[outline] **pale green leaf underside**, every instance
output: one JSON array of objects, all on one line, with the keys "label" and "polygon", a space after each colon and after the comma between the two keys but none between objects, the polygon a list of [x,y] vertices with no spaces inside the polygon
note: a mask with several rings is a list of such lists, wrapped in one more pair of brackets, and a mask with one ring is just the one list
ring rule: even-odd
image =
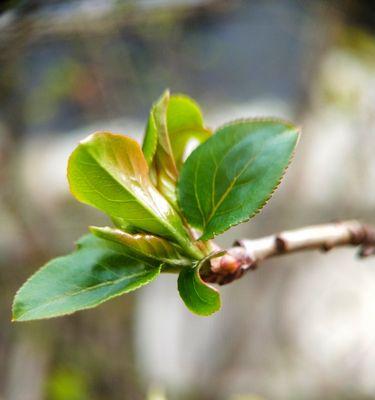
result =
[{"label": "pale green leaf underside", "polygon": [[170,95],[167,90],[152,107],[146,128],[142,149],[149,166],[151,164],[157,151],[157,147],[160,136],[168,135],[162,139],[162,146],[166,152],[168,157],[172,157],[178,168],[182,164],[186,149],[190,141],[201,143],[211,135],[211,131],[204,126],[203,116],[199,106],[194,100],[185,95],[179,94]]},{"label": "pale green leaf underside", "polygon": [[199,106],[194,100],[184,95],[179,94],[177,95],[171,95],[167,111],[167,127],[170,139],[173,154],[177,168],[180,169],[183,163],[187,157],[194,148],[208,139],[212,135],[211,131],[204,126],[203,116]]},{"label": "pale green leaf underside", "polygon": [[159,191],[174,205],[176,205],[176,200],[175,189],[180,167],[186,157],[193,148],[207,139],[212,133],[204,127],[202,114],[197,103],[188,97],[183,95],[170,95],[167,90],[152,107],[146,129],[143,145],[143,150],[146,159],[150,167],[150,174],[153,178]]},{"label": "pale green leaf underside", "polygon": [[208,316],[219,310],[221,306],[221,301],[219,292],[214,288],[203,281],[200,276],[199,272],[201,265],[199,264],[194,268],[186,268],[181,271],[178,278],[178,288],[180,296],[189,310],[198,315],[203,316]]},{"label": "pale green leaf underside", "polygon": [[253,120],[249,119],[232,123],[221,128],[209,139],[195,150],[189,157],[182,168],[178,186],[178,196],[179,204],[189,223],[202,231],[201,240],[207,240],[237,224],[247,220],[262,208],[278,185],[289,163],[298,139],[298,129],[291,124],[272,119]]},{"label": "pale green leaf underside", "polygon": [[[170,136],[167,124],[167,113],[170,96],[168,90],[153,107],[151,112],[155,122],[157,138],[157,145],[155,155],[152,163],[150,167],[151,174],[156,177],[156,185],[158,189],[168,200],[171,204],[176,205],[176,201],[175,188],[178,175],[178,171],[172,149]],[[145,140],[147,139],[147,134]]]},{"label": "pale green leaf underside", "polygon": [[105,132],[99,132],[90,136],[79,144],[70,157],[68,165],[68,178],[72,194],[80,201],[100,209],[118,221],[124,220],[125,223],[139,230],[149,232],[159,236],[166,237],[180,244],[185,250],[189,251],[190,244],[188,236],[178,215],[174,209],[152,184],[148,175],[148,166],[138,143],[126,136]]},{"label": "pale green leaf underside", "polygon": [[154,116],[152,111],[151,111],[146,127],[144,141],[143,140],[142,150],[148,165],[151,165],[154,156],[156,151],[158,141],[158,137],[156,125]]},{"label": "pale green leaf underside", "polygon": [[[166,129],[167,119],[166,119],[168,103],[169,103],[170,95],[169,90],[166,90],[160,97],[152,106],[147,123],[143,142],[142,146],[142,150],[149,166],[151,168],[158,145],[160,133],[167,135]],[[169,149],[166,150],[170,153]]]},{"label": "pale green leaf underside", "polygon": [[140,259],[157,266],[161,263],[167,263],[175,265],[190,265],[191,261],[180,254],[177,247],[170,242],[162,238],[148,234],[130,234],[119,229],[108,227],[90,227],[91,232],[98,237],[118,243],[124,247],[124,251],[135,258]]},{"label": "pale green leaf underside", "polygon": [[100,132],[90,136],[79,144],[70,157],[68,165],[68,178],[71,191],[78,200],[93,206],[116,218],[122,218],[132,225],[142,230],[151,232],[162,236],[167,235],[172,236],[170,232],[175,230],[172,224],[178,222],[178,218],[171,207],[152,185],[148,177],[148,168],[138,144],[133,140],[127,137],[106,132]]},{"label": "pale green leaf underside", "polygon": [[134,290],[152,281],[160,272],[160,267],[152,267],[134,259],[125,254],[120,246],[95,237],[91,235],[87,235],[79,241],[77,250],[66,256],[53,259],[33,275],[21,288],[16,295],[13,306],[13,320],[23,321],[55,317],[94,307],[112,298]]}]

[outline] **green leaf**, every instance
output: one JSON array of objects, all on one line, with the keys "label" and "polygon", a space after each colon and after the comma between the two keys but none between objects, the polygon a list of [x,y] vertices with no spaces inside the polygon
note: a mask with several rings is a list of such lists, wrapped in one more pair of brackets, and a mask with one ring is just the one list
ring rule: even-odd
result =
[{"label": "green leaf", "polygon": [[207,240],[237,224],[246,221],[257,213],[266,203],[280,182],[293,154],[298,138],[298,129],[289,123],[272,119],[255,119],[234,122],[219,129],[217,133],[196,149],[189,157],[182,168],[178,188],[178,194],[179,204],[189,223],[202,231],[201,240]]},{"label": "green leaf", "polygon": [[112,241],[121,244],[124,248],[125,252],[134,257],[158,266],[162,263],[166,263],[176,265],[191,265],[191,261],[180,254],[176,246],[175,246],[170,242],[162,238],[148,234],[130,234],[119,229],[108,227],[90,227],[90,231],[95,235],[100,238]]},{"label": "green leaf", "polygon": [[180,244],[189,255],[198,259],[200,255],[191,243],[180,218],[173,208],[151,183],[148,173],[148,166],[138,143],[126,136],[104,132],[98,132],[90,136],[81,142],[70,156],[68,167],[68,178],[72,194],[80,201],[95,207],[103,211],[113,218],[118,224],[122,219],[125,225],[129,225],[141,231],[149,232],[175,241]]},{"label": "green leaf", "polygon": [[[175,189],[178,173],[174,157],[173,156],[170,138],[168,133],[167,120],[167,111],[169,100],[169,91],[166,91],[158,101],[156,102],[151,111],[151,118],[156,129],[151,131],[153,136],[157,135],[157,144],[153,162],[150,166],[151,175],[156,178],[156,185],[159,191],[168,199],[170,203],[176,205]],[[146,131],[145,144],[150,134]]]},{"label": "green leaf", "polygon": [[158,133],[156,124],[155,119],[156,105],[153,105],[152,109],[151,109],[149,118],[147,122],[142,148],[145,158],[149,166],[151,165],[156,151],[158,140]]},{"label": "green leaf", "polygon": [[209,261],[205,258],[202,262],[198,263],[196,267],[192,268],[184,268],[180,273],[178,279],[178,289],[181,297],[187,307],[194,313],[203,316],[208,316],[219,310],[221,306],[220,294],[216,289],[203,281],[199,272],[204,263]]},{"label": "green leaf", "polygon": [[130,224],[122,218],[112,216],[111,219],[114,225],[118,228],[129,233],[138,233],[138,229]]},{"label": "green leaf", "polygon": [[175,95],[171,96],[167,90],[152,107],[147,125],[143,148],[146,159],[150,166],[150,173],[154,180],[153,180],[160,192],[165,195],[171,204],[176,205],[176,200],[175,189],[180,167],[188,154],[198,144],[206,140],[212,133],[204,127],[202,114],[197,103],[188,97],[183,95]]},{"label": "green leaf", "polygon": [[202,113],[197,103],[187,96],[179,94],[180,95],[172,95],[168,104],[167,117],[167,127],[169,136],[176,165],[179,170],[187,157],[194,148],[208,139],[212,134],[212,132],[204,126]]},{"label": "green leaf", "polygon": [[160,272],[160,267],[152,267],[130,257],[123,252],[122,246],[97,238],[92,235],[86,235],[78,242],[77,250],[66,256],[53,259],[33,275],[21,288],[15,296],[13,307],[13,320],[22,321],[49,318],[73,313],[80,310],[94,307],[112,298],[134,290],[152,281]]}]

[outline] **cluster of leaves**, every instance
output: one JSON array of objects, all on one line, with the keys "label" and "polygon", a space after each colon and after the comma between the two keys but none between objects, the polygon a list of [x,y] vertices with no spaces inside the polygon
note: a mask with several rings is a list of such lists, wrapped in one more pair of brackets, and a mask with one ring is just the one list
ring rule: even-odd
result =
[{"label": "cluster of leaves", "polygon": [[136,289],[152,281],[162,272],[177,272],[179,292],[188,309],[200,315],[209,315],[220,309],[220,296],[217,290],[203,281],[200,272],[201,268],[208,268],[210,258],[217,255],[210,240],[231,227],[247,220],[258,212],[268,200],[279,183],[289,163],[298,139],[298,130],[291,124],[275,119],[249,119],[232,122],[218,129],[214,134],[205,126],[199,106],[189,97],[182,95],[170,95],[167,90],[153,106],[149,116],[142,149],[132,138],[108,132],[97,132],[82,140],[70,156],[68,164],[68,179],[71,192],[77,199],[106,213],[114,224],[110,227],[90,227],[91,232],[79,240],[73,253],[50,261],[30,278],[21,288],[16,295],[13,307],[13,319],[21,321],[54,317],[97,306],[105,301]]}]

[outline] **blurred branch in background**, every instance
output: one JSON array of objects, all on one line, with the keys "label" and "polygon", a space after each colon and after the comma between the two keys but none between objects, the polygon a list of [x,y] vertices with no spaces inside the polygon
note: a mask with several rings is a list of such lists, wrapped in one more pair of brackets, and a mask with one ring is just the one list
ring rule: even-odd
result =
[{"label": "blurred branch in background", "polygon": [[155,1],[141,0],[120,2],[113,0],[103,2],[88,0],[73,1],[55,0],[50,6],[43,0],[34,0],[26,2],[19,1],[20,7],[16,9],[10,9],[12,13],[3,18],[2,30],[3,34],[2,40],[12,38],[17,31],[25,29],[18,17],[20,14],[23,18],[28,17],[30,25],[28,31],[32,35],[27,39],[36,40],[50,36],[54,38],[59,36],[68,37],[77,35],[91,39],[99,35],[106,35],[116,33],[122,27],[138,29],[140,24],[150,22],[154,24],[163,24],[173,22],[180,22],[185,19],[196,19],[203,15],[209,15],[213,19],[216,13],[226,13],[232,8],[237,6],[235,2],[224,0],[203,0]]}]

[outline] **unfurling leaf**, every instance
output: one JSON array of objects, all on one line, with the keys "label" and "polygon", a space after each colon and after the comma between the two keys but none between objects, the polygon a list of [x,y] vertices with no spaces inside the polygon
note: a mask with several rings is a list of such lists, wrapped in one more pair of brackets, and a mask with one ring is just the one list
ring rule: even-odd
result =
[{"label": "unfurling leaf", "polygon": [[119,222],[124,219],[124,223],[143,231],[167,238],[178,243],[191,256],[199,258],[200,254],[194,249],[184,228],[181,219],[173,208],[152,184],[149,178],[147,164],[140,147],[137,142],[125,136],[106,132],[98,132],[90,136],[79,144],[70,157],[68,165],[68,178],[72,194],[80,201],[100,209]]},{"label": "unfurling leaf", "polygon": [[177,247],[168,241],[162,238],[148,234],[130,234],[119,229],[108,227],[90,227],[91,232],[98,237],[118,243],[124,246],[124,251],[130,255],[138,259],[143,260],[154,265],[158,266],[162,263],[166,263],[176,265],[191,265],[191,261],[180,254]]},{"label": "unfurling leaf", "polygon": [[221,306],[220,294],[216,289],[203,281],[199,273],[201,267],[209,260],[205,259],[192,268],[184,268],[180,273],[178,279],[178,289],[181,297],[187,307],[194,313],[203,316],[207,316],[212,314],[219,310]]},{"label": "unfurling leaf", "polygon": [[188,97],[183,95],[170,95],[167,90],[156,103],[152,107],[146,129],[145,139],[143,145],[143,150],[146,159],[150,166],[150,173],[161,193],[165,195],[172,205],[176,205],[175,187],[181,165],[188,154],[197,145],[205,141],[212,133],[204,127],[202,114],[197,103]]},{"label": "unfurling leaf", "polygon": [[160,267],[153,267],[129,257],[120,245],[97,238],[92,235],[86,235],[78,242],[77,250],[66,256],[53,259],[33,275],[21,288],[16,295],[13,306],[13,320],[24,321],[54,317],[72,313],[80,310],[94,307],[112,298],[136,289],[152,281],[160,272]]},{"label": "unfurling leaf", "polygon": [[205,141],[211,136],[212,132],[204,126],[202,113],[197,103],[190,98],[184,95],[172,95],[168,104],[167,115],[167,127],[169,136],[171,143],[173,155],[178,171],[187,157],[194,148]]},{"label": "unfurling leaf", "polygon": [[195,150],[189,157],[182,168],[178,186],[178,194],[179,204],[189,223],[202,231],[201,240],[207,240],[237,224],[247,220],[262,208],[278,185],[289,163],[298,139],[298,129],[289,123],[272,119],[259,119],[237,121],[221,128],[209,139]]}]

